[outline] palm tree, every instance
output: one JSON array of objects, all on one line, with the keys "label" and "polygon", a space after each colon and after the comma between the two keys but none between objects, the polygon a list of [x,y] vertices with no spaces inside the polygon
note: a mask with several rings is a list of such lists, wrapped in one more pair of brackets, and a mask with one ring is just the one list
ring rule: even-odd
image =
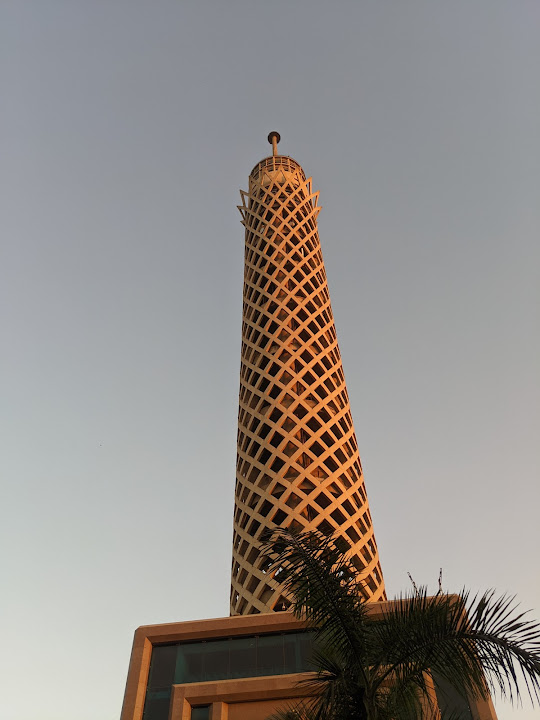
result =
[{"label": "palm tree", "polygon": [[490,690],[497,691],[512,702],[521,702],[522,684],[534,704],[540,700],[540,626],[516,610],[514,598],[496,596],[492,590],[474,597],[465,591],[455,594],[440,593],[430,598],[423,587],[382,608],[382,614],[374,614],[365,598],[362,580],[337,541],[316,532],[298,534],[278,528],[264,545],[263,551],[271,560],[274,574],[291,598],[293,612],[316,631],[316,650],[313,658],[316,674],[309,682],[316,685],[316,696],[277,715],[283,720],[407,720],[420,717],[440,717],[434,697],[434,679],[437,685],[439,699],[445,687],[458,696],[488,699]]}]

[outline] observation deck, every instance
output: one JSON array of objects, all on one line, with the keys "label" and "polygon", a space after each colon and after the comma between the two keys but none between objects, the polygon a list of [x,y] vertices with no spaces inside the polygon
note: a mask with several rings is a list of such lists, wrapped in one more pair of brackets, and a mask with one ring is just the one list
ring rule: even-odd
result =
[{"label": "observation deck", "polygon": [[283,155],[274,155],[265,158],[255,165],[250,174],[250,178],[257,181],[263,172],[272,173],[278,171],[282,171],[288,173],[298,173],[303,181],[307,180],[305,174],[300,164],[291,157]]}]

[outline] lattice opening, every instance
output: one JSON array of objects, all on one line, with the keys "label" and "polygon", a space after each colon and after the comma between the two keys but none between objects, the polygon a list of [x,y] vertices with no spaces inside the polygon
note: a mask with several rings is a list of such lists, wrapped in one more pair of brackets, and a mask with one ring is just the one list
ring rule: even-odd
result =
[{"label": "lattice opening", "polygon": [[277,448],[281,443],[284,439],[284,436],[278,432],[275,432],[271,439],[270,440],[270,444],[275,448]]},{"label": "lattice opening", "polygon": [[327,520],[323,520],[317,527],[318,531],[325,535],[331,535],[334,533],[335,529]]},{"label": "lattice opening", "polygon": [[285,454],[290,457],[291,456],[300,449],[299,448],[295,443],[289,441],[285,446],[283,449],[284,454]]},{"label": "lattice opening", "polygon": [[326,508],[332,504],[332,502],[324,493],[320,493],[315,499],[315,501],[320,507],[324,509]]},{"label": "lattice opening", "polygon": [[291,604],[289,600],[285,597],[284,596],[280,596],[279,598],[272,609],[277,612],[283,611],[287,611],[290,608]]},{"label": "lattice opening", "polygon": [[256,562],[260,555],[260,551],[258,548],[254,547],[255,548],[252,548],[247,556],[247,560],[250,565],[254,566]]},{"label": "lattice opening", "polygon": [[338,470],[339,466],[331,457],[329,457],[323,460],[323,461],[325,465],[330,471],[332,473],[336,472]]},{"label": "lattice opening", "polygon": [[276,458],[273,462],[271,466],[271,470],[275,473],[278,473],[284,465],[286,463],[280,458]]},{"label": "lattice opening", "polygon": [[338,525],[340,525],[346,522],[346,517],[338,508],[331,513],[331,516],[335,521]]},{"label": "lattice opening", "polygon": [[310,474],[314,477],[321,479],[326,479],[328,478],[328,474],[322,467],[318,466],[317,466],[312,469]]},{"label": "lattice opening", "polygon": [[252,510],[255,508],[260,499],[260,495],[253,493],[249,501],[249,506]]},{"label": "lattice opening", "polygon": [[314,521],[319,515],[319,511],[314,509],[311,505],[307,505],[301,512],[301,516],[310,522]]},{"label": "lattice opening", "polygon": [[275,513],[275,514],[272,519],[274,525],[278,527],[282,526],[288,516],[286,512],[284,510],[280,509]]},{"label": "lattice opening", "polygon": [[296,427],[296,423],[290,417],[286,417],[283,423],[282,422],[282,427],[284,431],[289,432],[295,428]]},{"label": "lattice opening", "polygon": [[297,507],[301,502],[301,498],[294,493],[291,493],[287,499],[286,501],[286,505],[291,508],[293,509]]},{"label": "lattice opening", "polygon": [[270,599],[273,593],[273,589],[269,587],[265,586],[261,593],[260,593],[258,598],[262,603],[266,604]]},{"label": "lattice opening", "polygon": [[265,557],[263,557],[259,564],[259,568],[263,574],[267,574],[272,565],[272,561],[269,559]]},{"label": "lattice opening", "polygon": [[333,496],[337,498],[341,496],[342,495],[342,491],[340,487],[335,483],[331,483],[328,487],[328,489]]},{"label": "lattice opening", "polygon": [[298,470],[291,466],[288,466],[283,475],[284,479],[291,481],[295,480],[299,475],[300,473]]},{"label": "lattice opening", "polygon": [[310,481],[306,479],[304,479],[299,486],[300,490],[304,491],[307,494],[311,493],[315,488],[315,485]]},{"label": "lattice opening", "polygon": [[353,506],[349,500],[346,499],[341,502],[342,506],[347,513],[350,517],[354,516],[355,512],[355,510]]},{"label": "lattice opening", "polygon": [[281,496],[285,490],[285,486],[280,483],[276,483],[272,490],[272,496],[277,498],[281,497]]}]

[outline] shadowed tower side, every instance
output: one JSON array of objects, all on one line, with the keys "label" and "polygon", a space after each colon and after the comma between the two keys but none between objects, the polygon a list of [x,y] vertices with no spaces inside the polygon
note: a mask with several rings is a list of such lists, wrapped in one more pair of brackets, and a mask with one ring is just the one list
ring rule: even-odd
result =
[{"label": "shadowed tower side", "polygon": [[231,596],[231,615],[287,609],[289,603],[277,581],[266,572],[265,560],[260,554],[260,540],[267,530],[277,526],[335,534],[350,548],[352,560],[365,580],[365,594],[367,599],[380,600],[386,597],[344,377],[317,228],[318,196],[298,163],[291,158],[277,154],[278,133],[269,134],[274,154],[258,163],[250,174],[248,192],[241,191],[242,203],[239,207],[245,229],[245,256],[242,336]]}]

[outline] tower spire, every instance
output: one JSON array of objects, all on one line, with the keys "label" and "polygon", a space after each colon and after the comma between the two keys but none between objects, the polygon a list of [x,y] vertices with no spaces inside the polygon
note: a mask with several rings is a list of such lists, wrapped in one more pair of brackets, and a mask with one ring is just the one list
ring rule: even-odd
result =
[{"label": "tower spire", "polygon": [[248,192],[241,191],[242,204],[239,208],[245,228],[245,256],[242,337],[231,593],[231,615],[283,610],[290,604],[277,579],[268,573],[268,561],[260,553],[261,538],[275,527],[317,531],[337,537],[364,580],[365,599],[385,600],[384,587],[344,377],[317,228],[318,196],[300,165],[291,158],[277,154],[278,133],[269,134],[274,153],[257,164],[250,174]]},{"label": "tower spire", "polygon": [[277,145],[280,141],[280,135],[277,131],[273,131],[269,133],[268,138],[268,142],[272,145],[273,155],[274,156],[278,155],[278,150]]}]

